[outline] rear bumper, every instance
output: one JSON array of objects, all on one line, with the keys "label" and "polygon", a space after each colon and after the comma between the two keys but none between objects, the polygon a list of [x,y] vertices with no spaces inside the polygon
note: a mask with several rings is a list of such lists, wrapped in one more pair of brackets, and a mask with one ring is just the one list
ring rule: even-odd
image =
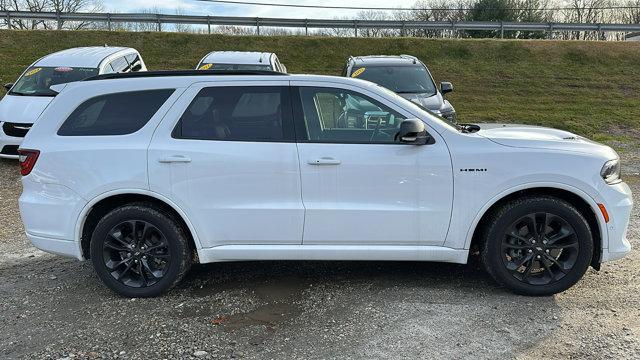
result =
[{"label": "rear bumper", "polygon": [[57,239],[34,235],[27,232],[27,237],[33,245],[37,248],[46,252],[64,256],[76,258],[82,260],[83,258],[81,252],[80,247],[77,242],[74,241]]},{"label": "rear bumper", "polygon": [[23,191],[19,201],[20,212],[27,236],[34,246],[45,251],[81,259],[81,249],[76,231],[76,225],[78,217],[86,201],[69,188],[58,184],[46,184],[32,180],[31,175],[23,178]]},{"label": "rear bumper", "polygon": [[607,186],[606,193],[602,195],[607,201],[605,205],[611,219],[607,224],[608,240],[608,244],[604,244],[601,257],[600,262],[604,262],[616,260],[625,257],[631,250],[631,246],[627,238],[627,230],[633,205],[632,194],[630,189],[626,183],[623,182],[615,185]]}]

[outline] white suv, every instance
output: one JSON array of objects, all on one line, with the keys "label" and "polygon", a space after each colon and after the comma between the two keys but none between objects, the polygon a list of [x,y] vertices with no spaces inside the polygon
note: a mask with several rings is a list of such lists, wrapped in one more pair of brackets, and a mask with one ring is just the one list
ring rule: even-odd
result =
[{"label": "white suv", "polygon": [[625,236],[632,204],[630,188],[621,181],[619,157],[611,148],[564,131],[530,126],[452,126],[409,101],[373,83],[349,78],[301,75],[214,75],[196,71],[114,75],[66,85],[32,129],[20,150],[24,188],[19,205],[29,240],[42,250],[92,261],[98,276],[112,289],[125,296],[156,296],[175,285],[194,262],[257,260],[395,260],[465,263],[476,248],[487,270],[496,280],[517,293],[539,295],[561,292],[576,283],[590,266],[621,258],[631,250]]},{"label": "white suv", "polygon": [[210,70],[233,71],[271,71],[287,73],[286,67],[282,64],[275,53],[261,52],[229,51],[213,51],[204,56],[200,61],[196,67],[197,70]]},{"label": "white suv", "polygon": [[98,46],[90,47],[71,48],[47,55],[37,60],[26,69],[15,84],[9,84],[3,85],[8,92],[0,101],[0,158],[18,158],[17,150],[25,135],[56,94],[50,87],[70,82],[77,81],[100,74],[146,71],[146,66],[138,51],[133,48]]}]

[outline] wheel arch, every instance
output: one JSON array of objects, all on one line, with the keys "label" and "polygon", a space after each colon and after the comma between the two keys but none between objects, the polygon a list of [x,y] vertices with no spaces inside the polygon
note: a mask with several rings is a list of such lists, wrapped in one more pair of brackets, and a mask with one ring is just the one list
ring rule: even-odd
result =
[{"label": "wheel arch", "polygon": [[89,247],[91,235],[100,218],[110,211],[115,208],[129,203],[142,202],[147,202],[155,205],[174,216],[181,224],[187,233],[191,244],[197,252],[200,258],[200,252],[202,247],[193,225],[188,219],[185,212],[176,204],[165,197],[161,195],[151,191],[139,189],[130,189],[104,193],[91,200],[83,209],[78,218],[75,231],[77,244],[82,255],[82,260],[89,259]]},{"label": "wheel arch", "polygon": [[507,202],[520,197],[541,195],[552,196],[559,198],[568,202],[577,208],[587,221],[589,225],[593,238],[594,244],[594,251],[590,265],[599,270],[601,256],[604,246],[608,239],[606,223],[601,215],[597,202],[593,198],[583,191],[577,188],[563,184],[539,184],[513,188],[500,194],[487,203],[478,214],[468,232],[465,244],[465,248],[470,250],[469,254],[474,254],[482,241],[480,237],[482,226],[491,213]]}]

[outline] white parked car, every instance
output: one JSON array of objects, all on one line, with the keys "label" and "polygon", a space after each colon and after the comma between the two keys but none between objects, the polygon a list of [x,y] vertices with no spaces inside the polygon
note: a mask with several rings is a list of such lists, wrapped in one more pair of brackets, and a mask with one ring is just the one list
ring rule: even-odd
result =
[{"label": "white parked car", "polygon": [[31,64],[22,74],[15,84],[8,84],[4,86],[8,92],[0,101],[0,157],[7,158],[18,158],[17,150],[24,137],[34,123],[56,94],[50,87],[56,85],[80,80],[100,74],[143,71],[147,70],[145,64],[137,50],[130,48],[106,47],[86,47],[66,49],[43,57]]},{"label": "white parked car", "polygon": [[156,296],[177,284],[193,262],[260,260],[395,260],[467,263],[471,249],[478,249],[486,269],[498,282],[519,294],[544,295],[563,291],[576,283],[590,266],[621,258],[631,250],[625,235],[632,205],[630,189],[620,178],[620,159],[613,149],[562,130],[528,126],[453,126],[394,93],[373,83],[350,78],[302,75],[212,75],[194,71],[110,75],[55,88],[60,92],[29,133],[20,150],[23,191],[19,203],[28,239],[41,250],[92,261],[98,276],[112,289],[125,296]]},{"label": "white parked car", "polygon": [[203,57],[196,67],[197,70],[246,71],[271,71],[287,73],[287,69],[280,61],[275,53],[261,52],[225,51],[213,51]]}]

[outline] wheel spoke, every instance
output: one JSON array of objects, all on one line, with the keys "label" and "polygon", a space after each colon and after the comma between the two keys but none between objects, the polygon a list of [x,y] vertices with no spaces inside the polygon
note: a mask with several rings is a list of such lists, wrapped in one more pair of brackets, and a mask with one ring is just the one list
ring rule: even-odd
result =
[{"label": "wheel spoke", "polygon": [[104,246],[112,249],[118,251],[124,252],[129,251],[129,247],[124,247],[118,246],[110,242],[105,241]]},{"label": "wheel spoke", "polygon": [[552,270],[550,265],[547,263],[546,259],[541,259],[540,263],[541,263],[545,270],[549,274],[550,278],[550,282],[553,282],[555,279],[555,275]]},{"label": "wheel spoke", "polygon": [[530,259],[529,263],[525,269],[525,270],[522,275],[522,280],[525,281],[530,275],[533,268],[533,266],[534,260],[532,255],[530,258]]},{"label": "wheel spoke", "polygon": [[150,268],[148,263],[147,261],[143,261],[143,265],[144,267],[150,275],[157,279],[161,277],[155,275],[154,271]]},{"label": "wheel spoke", "polygon": [[548,254],[544,254],[544,258],[550,262],[556,265],[562,273],[566,274],[567,272],[567,270],[565,270],[563,265],[556,259],[552,256]]},{"label": "wheel spoke", "polygon": [[131,244],[126,242],[123,238],[122,235],[121,231],[117,230],[116,230],[109,232],[108,236],[115,240],[124,246],[128,248]]},{"label": "wheel spoke", "polygon": [[[147,253],[160,248],[166,247],[168,245],[164,242],[161,243],[150,247],[149,247],[146,249]],[[151,253],[150,255],[152,255]]]},{"label": "wheel spoke", "polygon": [[118,275],[117,280],[120,281],[127,272],[131,269],[133,265],[133,261],[132,261],[128,263],[127,266],[124,271],[123,271],[119,274]]},{"label": "wheel spoke", "polygon": [[142,266],[142,261],[140,261],[138,262],[137,271],[138,271],[140,275],[144,286],[146,287],[148,284],[147,278],[144,273],[143,264]]},{"label": "wheel spoke", "polygon": [[544,235],[545,235],[546,231],[547,224],[548,218],[547,213],[538,213],[534,215],[535,227],[535,232],[536,240],[541,240]]}]

